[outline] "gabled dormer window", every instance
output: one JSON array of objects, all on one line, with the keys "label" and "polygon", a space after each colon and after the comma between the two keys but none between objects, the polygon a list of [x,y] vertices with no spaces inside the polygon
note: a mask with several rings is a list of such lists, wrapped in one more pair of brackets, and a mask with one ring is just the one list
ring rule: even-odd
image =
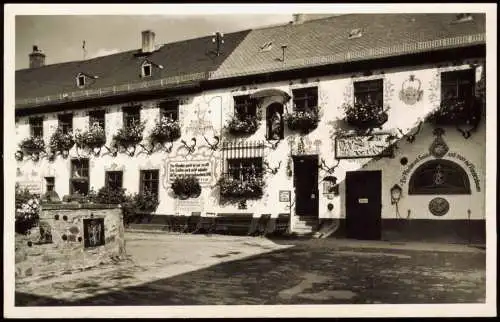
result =
[{"label": "gabled dormer window", "polygon": [[349,32],[348,39],[352,39],[359,38],[362,36],[362,29],[360,28],[355,28],[357,29],[353,29]]},{"label": "gabled dormer window", "polygon": [[150,77],[152,74],[152,64],[148,62],[144,62],[142,65],[142,69],[141,73],[142,77]]},{"label": "gabled dormer window", "polygon": [[85,86],[86,82],[86,76],[83,74],[78,74],[76,78],[77,87],[81,88]]},{"label": "gabled dormer window", "polygon": [[462,23],[472,21],[473,19],[472,15],[469,13],[459,13],[461,14],[457,14],[454,21],[451,23]]}]

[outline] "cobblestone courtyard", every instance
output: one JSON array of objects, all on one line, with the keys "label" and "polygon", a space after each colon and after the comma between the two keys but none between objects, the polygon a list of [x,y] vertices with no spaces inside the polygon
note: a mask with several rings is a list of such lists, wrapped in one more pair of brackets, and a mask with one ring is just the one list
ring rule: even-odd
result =
[{"label": "cobblestone courtyard", "polygon": [[104,267],[44,280],[16,280],[16,306],[85,305],[193,305],[310,304],[415,303],[483,303],[485,299],[485,250],[467,246],[390,244],[386,242],[360,242],[330,239],[314,240],[291,240],[271,241],[263,238],[219,236],[148,234],[126,232],[127,252],[131,260],[116,266]]}]

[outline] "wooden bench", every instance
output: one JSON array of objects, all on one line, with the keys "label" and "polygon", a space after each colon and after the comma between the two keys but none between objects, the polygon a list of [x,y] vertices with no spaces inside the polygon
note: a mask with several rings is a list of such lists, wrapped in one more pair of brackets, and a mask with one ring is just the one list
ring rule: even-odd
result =
[{"label": "wooden bench", "polygon": [[252,224],[248,234],[252,236],[261,236],[265,234],[266,233],[266,229],[271,216],[271,214],[262,214],[261,216],[256,218],[254,217],[252,221]]},{"label": "wooden bench", "polygon": [[250,230],[253,217],[253,214],[219,214],[216,218],[216,222],[215,231],[217,233],[235,235],[247,235]]},{"label": "wooden bench", "polygon": [[215,231],[216,223],[215,224],[216,218],[214,217],[200,217],[200,219],[197,224],[196,229],[192,232],[195,233],[212,233]]},{"label": "wooden bench", "polygon": [[285,234],[289,231],[290,223],[290,214],[279,214],[275,221],[274,229],[273,229],[272,233],[275,235],[280,236]]}]

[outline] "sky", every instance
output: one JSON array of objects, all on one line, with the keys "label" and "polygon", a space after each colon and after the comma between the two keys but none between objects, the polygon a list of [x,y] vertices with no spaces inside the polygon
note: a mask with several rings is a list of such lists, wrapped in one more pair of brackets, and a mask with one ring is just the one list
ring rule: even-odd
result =
[{"label": "sky", "polygon": [[29,67],[29,54],[32,50],[33,45],[37,45],[46,55],[46,64],[52,64],[83,59],[82,43],[85,39],[87,53],[86,58],[90,58],[140,48],[141,44],[141,31],[149,29],[154,31],[156,35],[156,44],[160,44],[209,35],[217,31],[226,33],[268,25],[286,23],[292,20],[292,14],[273,15],[265,14],[237,15],[233,14],[219,15],[160,15],[152,16],[80,15],[32,15],[16,16],[15,23],[15,70]]}]

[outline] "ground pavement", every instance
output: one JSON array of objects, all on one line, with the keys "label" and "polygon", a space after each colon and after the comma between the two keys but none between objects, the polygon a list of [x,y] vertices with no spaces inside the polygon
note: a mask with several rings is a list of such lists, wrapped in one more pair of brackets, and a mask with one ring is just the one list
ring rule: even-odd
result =
[{"label": "ground pavement", "polygon": [[406,303],[485,303],[485,249],[461,245],[441,245],[421,243],[396,243],[341,240],[330,238],[318,240],[272,240],[256,237],[185,235],[126,232],[127,250],[131,260],[118,265],[102,267],[49,279],[16,281],[16,306],[89,305],[186,305],[315,304]]}]

